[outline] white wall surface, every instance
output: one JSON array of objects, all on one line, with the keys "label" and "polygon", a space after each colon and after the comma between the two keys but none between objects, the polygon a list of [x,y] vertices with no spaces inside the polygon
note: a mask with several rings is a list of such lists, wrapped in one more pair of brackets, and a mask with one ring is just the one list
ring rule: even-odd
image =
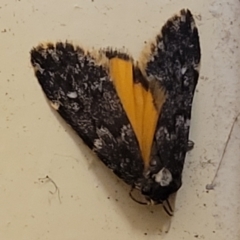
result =
[{"label": "white wall surface", "polygon": [[[240,111],[240,52],[239,48],[240,36],[240,2],[236,0],[150,0],[57,0],[40,1],[20,0],[0,0],[0,240],[75,240],[80,239],[129,240],[153,239],[178,240],[182,239],[233,240],[240,239],[240,118],[235,125],[221,167],[215,180],[216,186],[214,190],[207,192],[205,186],[212,181],[216,171],[234,119]],[[154,38],[166,20],[183,8],[189,8],[194,15],[199,29],[202,51],[202,59],[201,74],[194,101],[191,131],[191,138],[195,143],[195,149],[187,155],[183,179],[183,186],[177,195],[175,215],[172,219],[169,233],[165,233],[170,221],[159,206],[147,207],[136,204],[128,196],[129,187],[116,178],[101,162],[96,159],[70,128],[50,108],[37,82],[30,64],[29,52],[32,47],[43,41],[69,40],[84,46],[97,48],[111,46],[119,48],[126,47],[136,59],[147,40]],[[42,178],[50,177],[59,188],[59,192],[54,193],[55,188],[52,182]]]}]

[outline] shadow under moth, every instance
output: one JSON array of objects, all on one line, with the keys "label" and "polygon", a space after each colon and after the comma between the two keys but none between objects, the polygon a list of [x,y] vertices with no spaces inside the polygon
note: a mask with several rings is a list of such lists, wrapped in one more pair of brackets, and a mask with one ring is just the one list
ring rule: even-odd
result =
[{"label": "shadow under moth", "polygon": [[[98,156],[100,160],[120,178],[131,186],[130,196],[138,202],[144,204],[161,204],[167,201],[168,209],[164,207],[168,214],[172,216],[172,209],[168,201],[170,195],[178,191],[182,184],[182,174],[186,153],[193,145],[189,138],[189,134],[192,103],[196,86],[198,81],[200,61],[201,56],[198,32],[192,15],[189,10],[181,10],[179,14],[174,16],[166,22],[153,42],[147,45],[139,61],[134,61],[129,54],[109,48],[96,51],[88,51],[80,47],[67,42],[41,44],[31,50],[31,62],[38,80],[46,96],[54,108],[78,134],[89,148]],[[131,192],[135,189],[144,197],[144,201],[140,201],[134,198]]]}]

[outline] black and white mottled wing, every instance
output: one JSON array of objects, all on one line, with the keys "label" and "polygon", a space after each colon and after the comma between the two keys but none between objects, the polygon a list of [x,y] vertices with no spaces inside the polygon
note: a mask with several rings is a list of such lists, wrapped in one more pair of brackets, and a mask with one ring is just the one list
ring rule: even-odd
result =
[{"label": "black and white mottled wing", "polygon": [[46,95],[60,115],[65,119],[83,140],[114,173],[132,186],[136,180],[142,176],[143,168],[143,163],[137,140],[130,123],[124,111],[108,72],[108,59],[103,51],[96,52],[94,57],[80,48],[68,43],[58,43],[55,45],[51,44],[41,45],[35,48],[31,52],[31,62],[34,67],[36,76]]},{"label": "black and white mottled wing", "polygon": [[158,82],[166,92],[166,99],[159,117],[153,143],[150,166],[145,174],[145,178],[141,184],[142,192],[156,202],[160,202],[166,200],[171,193],[175,192],[181,187],[182,181],[182,172],[186,154],[189,149],[188,146],[192,103],[196,86],[198,81],[200,60],[201,55],[200,50],[198,31],[191,13],[187,10],[182,10],[179,15],[175,16],[166,23],[162,29],[161,34],[157,36],[155,42],[151,47],[151,51],[145,63],[145,74],[149,82],[154,81]]}]

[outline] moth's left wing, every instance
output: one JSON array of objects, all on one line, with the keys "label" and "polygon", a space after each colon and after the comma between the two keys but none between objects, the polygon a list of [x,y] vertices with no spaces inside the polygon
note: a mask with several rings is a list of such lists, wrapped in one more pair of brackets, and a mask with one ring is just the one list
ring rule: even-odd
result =
[{"label": "moth's left wing", "polygon": [[[110,52],[99,51],[92,54],[80,48],[68,43],[57,43],[56,45],[50,44],[40,45],[31,51],[31,62],[35,70],[36,76],[43,90],[55,109],[78,134],[89,148],[93,150],[104,163],[117,175],[129,184],[134,185],[135,180],[142,176],[144,166],[138,142],[132,127],[121,103],[110,75],[109,62],[110,56]],[[125,54],[119,57],[127,61],[132,60]]]}]

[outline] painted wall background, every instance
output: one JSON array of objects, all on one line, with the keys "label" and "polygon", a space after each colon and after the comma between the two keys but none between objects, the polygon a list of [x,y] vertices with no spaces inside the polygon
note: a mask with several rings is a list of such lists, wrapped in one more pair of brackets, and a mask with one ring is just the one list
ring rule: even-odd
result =
[{"label": "painted wall background", "polygon": [[[67,0],[32,1],[28,0],[0,0],[0,7],[0,227],[0,239],[8,240],[17,239],[71,240],[78,239],[176,239],[236,240],[240,238],[240,119],[236,122],[219,171],[215,180],[216,186],[214,190],[208,192],[204,186],[212,181],[218,166],[226,142],[235,118],[240,111],[240,52],[239,48],[240,24],[240,0],[203,0],[199,1],[189,0],[140,0]],[[30,63],[29,52],[32,47],[43,41],[69,40],[87,47],[97,48],[111,46],[118,48],[126,47],[136,59],[144,46],[144,42],[154,38],[166,20],[183,8],[189,8],[195,16],[200,35],[202,51],[202,61],[201,74],[194,101],[191,131],[191,138],[195,143],[195,148],[187,157],[184,171],[183,186],[177,195],[175,215],[170,222],[160,207],[139,206],[128,197],[129,187],[120,181],[97,160],[68,126],[50,108],[34,76]],[[55,185],[46,176],[53,180],[60,191],[55,192]],[[170,225],[170,232],[165,233]]]}]

